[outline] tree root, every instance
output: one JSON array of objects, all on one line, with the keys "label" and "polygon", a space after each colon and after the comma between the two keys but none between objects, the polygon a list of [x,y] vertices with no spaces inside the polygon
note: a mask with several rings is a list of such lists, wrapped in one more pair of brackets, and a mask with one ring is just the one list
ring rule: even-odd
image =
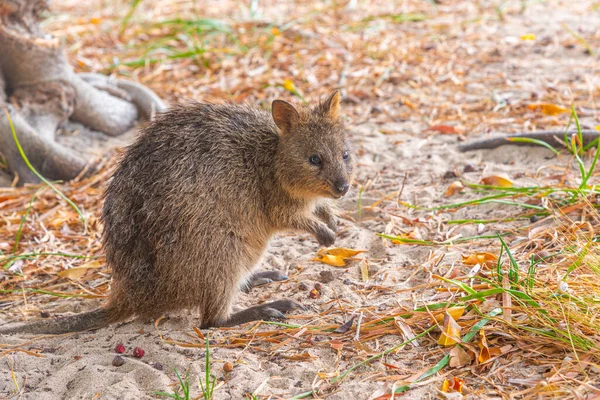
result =
[{"label": "tree root", "polygon": [[[552,131],[538,131],[540,132],[522,133],[473,141],[460,145],[458,149],[462,152],[484,149],[494,149],[503,145],[520,146],[534,146],[535,144],[527,142],[513,142],[508,140],[512,138],[529,138],[539,140],[553,146],[564,147],[564,132]],[[582,130],[583,145],[587,145],[599,137],[600,137],[600,131],[592,130]],[[570,136],[578,132],[568,132],[566,136]]]},{"label": "tree root", "polygon": [[168,107],[156,94],[145,86],[135,82],[118,79],[94,73],[80,73],[79,76],[84,80],[100,90],[104,90],[123,99],[131,102],[137,106],[139,112],[146,118],[151,119],[156,112],[162,112]]},{"label": "tree root", "polygon": [[68,180],[75,178],[87,164],[83,156],[55,141],[56,132],[70,120],[80,123],[86,127],[110,136],[118,136],[130,130],[141,115],[151,119],[155,113],[166,109],[165,103],[153,92],[140,84],[106,77],[96,74],[76,74],[68,62],[67,57],[58,40],[50,38],[41,31],[38,22],[40,15],[48,6],[47,0],[0,0],[0,150],[7,159],[10,168],[19,178],[19,184],[38,181],[37,176],[30,171],[17,148],[4,109],[9,110],[17,136],[27,157],[35,169],[44,176],[51,179]]},{"label": "tree root", "polygon": [[[31,163],[38,172],[48,179],[67,180],[75,178],[86,166],[86,160],[76,155],[72,150],[68,149],[49,139],[47,135],[41,135],[12,107],[8,108],[21,147]],[[18,175],[20,183],[31,182],[38,182],[39,178],[31,171],[24,161],[17,147],[6,115],[0,115],[0,147],[7,160],[12,171]]]}]

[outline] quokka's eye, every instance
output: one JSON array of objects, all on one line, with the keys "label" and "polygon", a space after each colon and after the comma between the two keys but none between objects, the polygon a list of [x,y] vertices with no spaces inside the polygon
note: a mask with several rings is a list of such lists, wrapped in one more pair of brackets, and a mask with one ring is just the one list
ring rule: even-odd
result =
[{"label": "quokka's eye", "polygon": [[321,165],[321,160],[319,156],[316,155],[312,155],[309,157],[309,161],[312,165],[319,166]]},{"label": "quokka's eye", "polygon": [[350,159],[350,155],[348,151],[344,151],[342,156],[343,160],[348,160]]}]

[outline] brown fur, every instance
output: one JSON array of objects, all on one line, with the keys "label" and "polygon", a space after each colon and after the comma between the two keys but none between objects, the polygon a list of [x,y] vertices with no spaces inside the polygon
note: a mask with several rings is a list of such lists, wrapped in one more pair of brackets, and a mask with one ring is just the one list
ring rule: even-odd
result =
[{"label": "brown fur", "polygon": [[[19,332],[54,333],[95,328],[132,316],[157,317],[167,312],[185,308],[199,308],[203,327],[233,325],[253,320],[278,317],[300,305],[287,299],[250,308],[232,315],[232,302],[239,288],[249,281],[271,237],[278,232],[288,230],[311,232],[323,246],[333,245],[337,224],[328,200],[345,194],[354,169],[351,151],[339,113],[339,93],[335,92],[324,102],[314,107],[297,110],[287,102],[274,101],[272,114],[240,105],[194,104],[176,107],[160,115],[144,129],[137,141],[129,147],[106,192],[102,218],[105,225],[104,238],[107,260],[113,271],[113,281],[108,305],[99,310],[55,320],[22,325],[15,328],[0,328],[0,332]],[[314,166],[308,159],[318,154],[322,165]],[[56,322],[68,319],[78,321],[69,325]],[[350,152],[348,161],[343,156],[345,151]]]}]

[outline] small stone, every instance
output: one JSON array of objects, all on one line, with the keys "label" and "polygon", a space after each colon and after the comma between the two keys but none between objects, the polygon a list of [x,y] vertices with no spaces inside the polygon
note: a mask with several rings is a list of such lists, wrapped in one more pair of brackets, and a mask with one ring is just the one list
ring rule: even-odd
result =
[{"label": "small stone", "polygon": [[322,289],[322,284],[318,282],[314,284],[314,289],[315,289],[319,291]]},{"label": "small stone", "polygon": [[471,164],[466,164],[463,168],[463,172],[467,173],[472,172],[476,172],[476,168]]},{"label": "small stone", "polygon": [[233,371],[233,364],[230,362],[225,362],[223,366],[223,371],[227,373],[229,373]]},{"label": "small stone", "polygon": [[116,367],[119,367],[125,364],[126,361],[125,360],[122,356],[118,356],[118,355],[114,357],[112,361],[112,365]]},{"label": "small stone", "polygon": [[137,358],[142,358],[144,356],[145,352],[142,348],[136,347],[135,347],[133,351],[133,356]]},{"label": "small stone", "polygon": [[535,223],[539,221],[539,217],[536,215],[532,215],[530,218],[530,222],[533,223]]},{"label": "small stone", "polygon": [[125,346],[122,344],[120,343],[116,345],[114,351],[117,353],[121,354],[125,352],[126,350]]},{"label": "small stone", "polygon": [[164,368],[162,364],[158,362],[154,363],[153,367],[157,370],[162,371]]},{"label": "small stone", "polygon": [[307,283],[303,282],[302,281],[299,285],[299,289],[303,291],[308,291],[309,289],[309,285]]},{"label": "small stone", "polygon": [[43,318],[48,318],[50,317],[50,313],[46,311],[42,311],[40,314],[40,317]]},{"label": "small stone", "polygon": [[320,281],[325,284],[329,283],[335,280],[335,277],[332,271],[326,270],[327,271],[322,271],[319,273],[320,277]]},{"label": "small stone", "polygon": [[343,284],[346,285],[351,285],[352,283],[352,282],[349,278],[345,278],[343,281]]},{"label": "small stone", "polygon": [[368,267],[368,271],[369,275],[373,275],[375,274],[379,271],[379,267],[375,265],[371,264],[369,264]]},{"label": "small stone", "polygon": [[447,171],[446,171],[443,177],[445,179],[453,179],[457,177],[457,175],[455,171],[449,170]]}]

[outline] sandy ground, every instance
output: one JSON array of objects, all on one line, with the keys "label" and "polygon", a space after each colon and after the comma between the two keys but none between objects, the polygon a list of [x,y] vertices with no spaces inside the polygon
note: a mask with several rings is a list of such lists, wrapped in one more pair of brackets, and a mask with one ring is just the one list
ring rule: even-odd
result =
[{"label": "sandy ground", "polygon": [[[344,268],[337,268],[311,261],[318,249],[316,241],[308,235],[291,234],[274,238],[260,268],[280,270],[288,274],[291,280],[253,289],[250,294],[240,294],[236,306],[243,307],[278,298],[291,298],[309,307],[298,320],[292,314],[288,322],[298,324],[323,322],[342,324],[354,312],[373,307],[382,310],[425,303],[436,295],[428,290],[400,291],[430,282],[432,274],[444,274],[464,251],[490,243],[469,243],[449,248],[441,247],[395,246],[375,235],[384,232],[411,232],[416,228],[424,239],[443,240],[456,235],[492,234],[505,225],[448,225],[440,222],[447,219],[476,218],[501,218],[512,215],[512,208],[496,204],[461,210],[453,214],[416,211],[398,205],[399,200],[423,206],[439,205],[451,201],[467,200],[475,195],[464,195],[449,199],[443,195],[449,184],[459,176],[476,183],[484,176],[505,174],[518,185],[536,184],[556,172],[555,167],[565,162],[544,149],[503,147],[495,150],[464,154],[457,151],[458,135],[443,135],[427,131],[426,116],[415,113],[414,118],[393,121],[374,108],[365,118],[352,120],[348,127],[357,150],[358,170],[355,187],[339,204],[342,228],[335,246],[366,250],[360,257],[368,259],[371,269],[369,281],[363,283],[357,261]],[[0,397],[34,399],[138,399],[155,398],[154,391],[167,390],[175,381],[174,369],[189,372],[194,396],[200,395],[196,379],[204,373],[204,349],[184,347],[167,343],[168,339],[200,343],[193,331],[194,315],[184,312],[160,322],[157,329],[151,324],[135,321],[109,327],[96,332],[44,338],[9,336],[0,337],[4,346],[20,344],[19,348],[37,352],[36,356],[20,352],[3,353],[0,362]],[[512,45],[521,35],[529,32],[553,41],[562,30],[561,21],[587,27],[600,21],[599,13],[586,12],[587,8],[557,2],[550,13],[549,5],[534,4],[522,15],[513,15],[504,23],[493,21],[477,29],[492,31],[498,42],[499,54],[495,61],[464,72],[472,83],[460,92],[446,94],[449,103],[468,104],[487,100],[496,89],[494,85],[503,86],[497,94],[509,100],[532,98],[532,94],[545,91],[551,86],[567,92],[570,83],[588,80],[593,93],[598,91],[599,58],[586,56],[580,48],[548,47],[532,52],[526,44]],[[215,394],[215,399],[241,399],[253,391],[262,398],[289,398],[323,384],[317,376],[318,372],[344,371],[358,360],[351,351],[338,361],[337,351],[326,345],[310,345],[301,340],[293,340],[284,346],[214,347],[211,353],[212,368],[221,382]],[[394,381],[376,380],[385,376],[383,364],[375,362],[358,370],[334,390],[322,396],[330,400],[365,399],[386,393]],[[442,355],[433,346],[411,347],[385,358],[386,363],[395,365],[403,376],[431,367]],[[94,308],[102,301],[66,299],[46,306],[51,313],[78,312]],[[421,399],[437,397],[442,378],[437,377],[405,394],[402,398]],[[135,345],[146,350],[143,359],[127,357],[124,366],[112,366],[116,343],[124,343],[129,355]],[[320,271],[332,271],[335,280],[323,284],[320,298],[313,299],[299,287],[302,282],[311,288],[322,279]],[[507,372],[506,379],[540,377],[540,367],[519,365]],[[401,342],[403,337],[398,333],[367,344],[374,354]],[[520,125],[509,115],[503,120],[495,117],[492,130],[513,131],[536,123]],[[481,382],[472,377],[466,378],[474,398],[495,395],[493,386],[477,391]],[[378,285],[393,289],[373,296],[362,290],[369,285]],[[306,361],[291,361],[286,358],[307,351],[313,358]],[[591,127],[600,124],[592,114],[582,117],[582,124]],[[226,339],[232,331],[223,330],[210,333],[216,339]],[[225,361],[234,364],[231,373],[222,371]],[[407,223],[419,217],[429,218],[427,223]],[[360,187],[366,188],[362,194],[360,217],[358,204]],[[445,257],[442,265],[431,262],[441,255]],[[275,326],[261,326],[258,331],[279,329]],[[483,82],[484,77],[497,76],[497,81]],[[515,361],[507,357],[498,366]],[[477,42],[465,45],[477,50]],[[345,102],[344,108],[353,109],[354,105]],[[344,305],[345,313],[336,304],[341,301]],[[557,119],[556,125],[566,122],[565,118]],[[235,331],[250,329],[252,323]],[[528,387],[515,385],[515,391]],[[586,106],[593,108],[593,99]]]}]

